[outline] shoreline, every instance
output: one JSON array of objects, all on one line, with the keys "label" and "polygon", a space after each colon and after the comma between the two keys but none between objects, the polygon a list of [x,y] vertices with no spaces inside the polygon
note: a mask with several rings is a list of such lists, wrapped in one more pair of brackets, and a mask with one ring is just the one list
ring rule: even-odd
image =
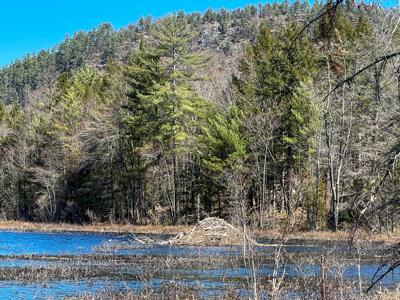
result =
[{"label": "shoreline", "polygon": [[[66,232],[101,233],[128,233],[151,234],[177,234],[185,232],[194,227],[193,225],[165,225],[150,225],[142,226],[127,224],[111,224],[107,223],[91,224],[86,224],[82,225],[65,223],[42,223],[15,221],[0,221],[0,231],[38,232],[45,232],[49,233]],[[347,231],[339,231],[335,232],[327,231],[293,231],[288,236],[288,241],[295,240],[303,241],[340,242],[348,242],[351,238],[351,232]],[[390,245],[400,243],[400,235],[398,232],[394,233],[379,233],[373,234],[362,231],[358,231],[356,236],[357,240],[364,242],[371,242]],[[278,230],[262,229],[257,229],[254,234],[255,238],[268,239],[280,239],[282,236],[282,232]]]},{"label": "shoreline", "polygon": [[127,224],[112,224],[108,223],[88,224],[53,223],[42,223],[19,221],[0,221],[0,231],[38,232],[46,232],[50,233],[65,232],[75,232],[98,233],[140,233],[147,234],[145,233],[154,234],[178,234],[191,228],[191,226],[181,225],[173,226],[169,225],[165,226],[161,225],[149,225],[143,226]]}]

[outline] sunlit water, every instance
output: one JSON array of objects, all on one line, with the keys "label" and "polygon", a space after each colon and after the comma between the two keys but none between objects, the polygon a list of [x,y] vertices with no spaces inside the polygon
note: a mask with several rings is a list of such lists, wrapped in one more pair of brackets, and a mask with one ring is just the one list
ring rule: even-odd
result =
[{"label": "sunlit water", "polygon": [[[56,257],[90,255],[127,255],[163,257],[171,256],[178,257],[212,257],[216,256],[225,257],[241,255],[241,247],[175,247],[167,245],[160,245],[148,247],[112,247],[120,245],[132,245],[132,236],[128,234],[94,233],[46,233],[1,231],[0,236],[0,268],[49,267],[58,262]],[[203,296],[216,296],[228,285],[233,285],[235,281],[225,280],[231,278],[243,278],[250,275],[250,271],[243,266],[235,267],[220,266],[215,263],[215,267],[182,269],[172,269],[164,273],[166,278],[156,278],[145,282],[135,279],[120,280],[117,276],[110,278],[97,278],[89,280],[74,281],[70,280],[58,280],[42,283],[24,283],[13,281],[13,279],[0,281],[0,299],[52,299],[88,293],[94,293],[106,289],[121,291],[129,289],[139,290],[149,285],[153,288],[158,288],[173,277],[173,279],[183,285],[201,287]],[[285,277],[292,278],[303,276],[316,276],[321,272],[319,264],[310,264],[302,266],[292,264],[288,264],[277,271],[279,275],[285,273]],[[332,247],[325,245],[290,245],[284,248],[287,253],[312,255],[314,256],[326,254]],[[372,279],[379,265],[375,263],[363,263],[359,269],[363,280],[368,281]],[[355,281],[360,273],[355,265],[344,266],[343,273],[345,278]],[[400,271],[396,270],[384,279],[381,283],[387,286],[392,286],[400,283]],[[274,267],[270,264],[262,264],[258,271],[258,276],[271,276]],[[275,249],[271,247],[257,249],[268,257],[272,255]],[[336,248],[335,253],[345,253],[345,247],[341,245]],[[124,272],[138,272],[124,265]],[[47,256],[52,256],[54,260],[46,260]],[[96,262],[90,262],[83,262],[95,266]],[[70,260],[62,263],[73,264]]]}]

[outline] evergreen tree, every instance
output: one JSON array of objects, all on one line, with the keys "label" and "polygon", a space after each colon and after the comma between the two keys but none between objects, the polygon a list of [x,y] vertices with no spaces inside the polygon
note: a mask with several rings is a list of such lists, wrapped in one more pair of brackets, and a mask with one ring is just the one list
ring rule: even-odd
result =
[{"label": "evergreen tree", "polygon": [[[160,68],[160,56],[152,49],[147,45],[143,38],[139,49],[132,55],[126,68],[125,75],[129,87],[127,104],[125,108],[126,113],[123,120],[124,132],[123,139],[126,158],[125,161],[125,177],[127,181],[131,195],[127,196],[132,200],[128,205],[129,219],[138,222],[140,218],[140,207],[144,200],[143,193],[145,186],[140,183],[144,182],[144,176],[148,166],[154,162],[145,158],[142,154],[149,151],[157,151],[157,144],[163,140],[161,129],[163,125],[163,119],[162,115],[165,110],[164,103],[157,100],[154,96],[157,86],[161,84],[163,80]],[[142,191],[137,192],[138,189]]]},{"label": "evergreen tree", "polygon": [[164,142],[167,147],[167,151],[172,157],[174,222],[178,220],[180,213],[180,201],[181,195],[179,163],[179,159],[180,154],[187,152],[186,147],[188,139],[188,128],[193,114],[194,108],[201,100],[194,91],[192,87],[192,82],[199,79],[196,76],[196,69],[205,63],[205,57],[191,52],[190,46],[196,34],[187,22],[186,18],[176,15],[172,15],[160,21],[154,32],[157,42],[157,52],[160,56],[161,70],[164,81],[156,86],[156,90],[153,96],[163,107],[161,118],[163,122],[161,129]]},{"label": "evergreen tree", "polygon": [[292,197],[294,172],[299,170],[308,156],[310,136],[310,125],[312,113],[312,107],[304,92],[304,85],[309,84],[313,77],[313,70],[315,70],[315,57],[314,50],[309,41],[305,38],[301,41],[293,42],[293,38],[300,28],[292,24],[279,34],[273,34],[269,28],[265,26],[262,28],[255,45],[250,47],[241,65],[242,78],[234,80],[238,93],[239,106],[249,114],[270,111],[279,119],[279,125],[274,135],[281,137],[274,144],[273,153],[277,164],[273,168],[277,172],[274,177],[283,183],[285,192],[285,207],[288,214],[292,214]]}]

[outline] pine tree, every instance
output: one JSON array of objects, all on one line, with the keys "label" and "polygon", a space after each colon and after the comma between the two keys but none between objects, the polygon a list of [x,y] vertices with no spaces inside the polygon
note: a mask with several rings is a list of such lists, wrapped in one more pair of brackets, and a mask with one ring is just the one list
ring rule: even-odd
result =
[{"label": "pine tree", "polygon": [[304,85],[309,84],[312,78],[315,67],[315,54],[310,42],[305,38],[300,41],[293,42],[294,37],[299,28],[294,25],[288,27],[278,34],[273,34],[268,27],[264,26],[261,30],[256,43],[248,49],[245,57],[241,64],[240,68],[242,75],[242,79],[234,78],[235,85],[237,89],[238,104],[248,115],[271,111],[274,116],[278,118],[279,126],[274,134],[280,137],[274,144],[273,152],[277,165],[272,168],[276,171],[275,178],[280,178],[279,182],[283,182],[285,192],[285,207],[288,214],[292,214],[292,196],[294,172],[302,166],[309,149],[309,139],[312,134],[310,127],[312,112],[312,107],[304,92]]},{"label": "pine tree", "polygon": [[162,73],[160,69],[160,55],[147,45],[143,37],[139,49],[131,56],[125,71],[125,77],[128,84],[128,100],[124,109],[123,124],[123,151],[125,170],[124,178],[129,189],[130,195],[126,196],[132,201],[128,204],[128,219],[137,223],[140,221],[140,210],[143,203],[144,179],[145,172],[153,162],[143,156],[143,152],[157,152],[158,145],[163,139],[161,129],[163,125],[164,119],[162,115],[165,110],[164,104],[155,97],[156,87],[162,84],[163,80]]},{"label": "pine tree", "polygon": [[179,158],[180,154],[187,152],[186,146],[188,139],[187,131],[193,115],[195,106],[202,102],[192,87],[192,81],[200,79],[196,77],[196,70],[206,62],[205,57],[196,53],[192,53],[190,46],[196,34],[192,29],[186,19],[178,15],[172,15],[159,22],[154,32],[157,42],[157,52],[160,58],[163,81],[156,86],[157,91],[154,93],[154,97],[163,107],[161,118],[164,122],[161,129],[164,142],[167,146],[167,151],[172,156],[174,219],[175,223],[178,219],[180,214],[180,189]]},{"label": "pine tree", "polygon": [[248,143],[245,130],[243,112],[236,106],[231,106],[228,112],[219,112],[211,103],[201,114],[201,133],[198,137],[198,147],[203,166],[207,169],[218,174],[227,168],[235,166],[239,159],[246,159]]}]

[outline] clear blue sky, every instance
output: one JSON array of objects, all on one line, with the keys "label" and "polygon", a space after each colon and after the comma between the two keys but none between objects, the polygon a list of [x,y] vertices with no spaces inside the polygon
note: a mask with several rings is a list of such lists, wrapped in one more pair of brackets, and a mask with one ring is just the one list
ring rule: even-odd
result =
[{"label": "clear blue sky", "polygon": [[[35,53],[40,50],[52,48],[61,42],[67,34],[71,35],[80,30],[89,30],[104,22],[109,22],[116,28],[120,28],[137,21],[142,16],[149,16],[160,17],[174,11],[182,10],[186,12],[203,11],[210,7],[218,9],[223,7],[229,9],[242,7],[248,4],[257,4],[260,0],[129,0],[113,0],[109,1],[103,0],[3,0],[0,7],[0,66],[4,66],[29,53]],[[385,4],[397,4],[397,0],[385,0]]]}]

